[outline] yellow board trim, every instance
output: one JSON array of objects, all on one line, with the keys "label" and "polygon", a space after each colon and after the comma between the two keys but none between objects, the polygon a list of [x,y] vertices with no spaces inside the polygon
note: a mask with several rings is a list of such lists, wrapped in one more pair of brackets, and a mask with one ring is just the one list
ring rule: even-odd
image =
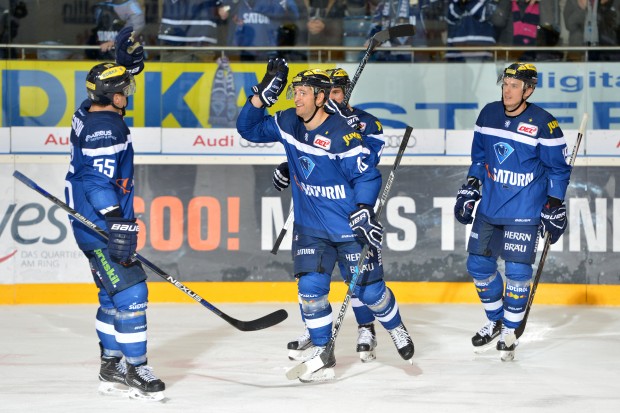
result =
[{"label": "yellow board trim", "polygon": [[[186,282],[186,286],[210,303],[293,302],[297,302],[297,288],[295,282]],[[0,284],[0,304],[6,305],[19,304],[78,304],[97,303],[97,290],[94,284]],[[388,282],[389,286],[395,294],[400,304],[480,303],[472,283],[463,282]],[[536,294],[536,304],[575,305],[593,305],[620,306],[620,285],[550,284],[539,284]],[[149,302],[154,303],[192,303],[192,299],[177,288],[165,282],[149,282]],[[340,282],[333,282],[329,300],[336,302],[342,301],[346,293],[346,286]]]}]

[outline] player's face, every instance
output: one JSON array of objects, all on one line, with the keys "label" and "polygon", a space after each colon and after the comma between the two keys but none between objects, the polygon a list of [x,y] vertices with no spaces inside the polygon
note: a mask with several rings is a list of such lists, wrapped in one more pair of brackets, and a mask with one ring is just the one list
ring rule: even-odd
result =
[{"label": "player's face", "polygon": [[338,103],[342,103],[344,100],[345,95],[342,88],[332,88],[330,92],[330,94],[329,98],[333,100]]},{"label": "player's face", "polygon": [[521,80],[513,78],[504,78],[502,84],[502,96],[504,105],[508,111],[513,111],[521,105],[526,97],[524,90],[524,82]]},{"label": "player's face", "polygon": [[314,113],[316,107],[315,102],[315,97],[313,88],[309,86],[296,86],[294,89],[294,102],[297,116],[307,119],[311,117]]}]

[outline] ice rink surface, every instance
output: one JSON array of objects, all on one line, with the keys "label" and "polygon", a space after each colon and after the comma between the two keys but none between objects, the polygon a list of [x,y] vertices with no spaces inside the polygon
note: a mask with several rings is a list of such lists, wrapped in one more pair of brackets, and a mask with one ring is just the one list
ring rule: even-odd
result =
[{"label": "ice rink surface", "polygon": [[[356,325],[350,308],[337,340],[336,381],[314,384],[286,380],[285,371],[295,364],[287,358],[286,343],[303,332],[296,304],[264,304],[217,304],[218,308],[235,318],[250,320],[284,307],[289,313],[289,318],[279,325],[258,332],[240,332],[199,304],[151,304],[148,311],[149,329],[149,363],[167,386],[165,402],[144,402],[98,394],[99,351],[94,327],[95,305],[40,305],[0,306],[0,412],[90,413],[157,412],[237,412],[242,413],[391,412],[620,412],[620,308],[607,307],[557,306],[535,305],[513,362],[502,362],[494,348],[481,356],[473,354],[470,338],[485,322],[481,305],[403,305],[400,310],[415,343],[414,365],[410,365],[400,358],[387,332],[377,324],[377,360],[363,365],[355,352]],[[336,314],[341,303],[332,303]]]}]

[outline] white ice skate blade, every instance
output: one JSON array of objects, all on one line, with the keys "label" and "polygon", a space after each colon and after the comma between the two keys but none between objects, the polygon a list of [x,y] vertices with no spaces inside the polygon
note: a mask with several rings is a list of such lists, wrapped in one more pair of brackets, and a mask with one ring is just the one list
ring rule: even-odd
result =
[{"label": "white ice skate blade", "polygon": [[310,357],[306,355],[304,355],[305,350],[289,350],[288,355],[289,360],[302,362],[307,361]]},{"label": "white ice skate blade", "polygon": [[299,377],[300,382],[305,383],[309,383],[330,381],[335,379],[335,372],[333,368],[324,368],[317,371]]},{"label": "white ice skate blade", "polygon": [[299,378],[304,375],[314,372],[324,367],[324,364],[320,357],[315,357],[311,359],[301,363],[288,370],[286,373],[286,377],[290,380],[294,380]]},{"label": "white ice skate blade", "polygon": [[123,384],[114,382],[107,382],[101,381],[98,388],[98,393],[105,396],[118,396],[127,397],[129,394],[129,387]]},{"label": "white ice skate blade", "polygon": [[514,360],[515,355],[515,351],[513,350],[509,351],[500,351],[500,357],[503,362],[512,361]]},{"label": "white ice skate blade", "polygon": [[376,360],[376,353],[375,349],[370,351],[363,351],[359,352],[359,355],[362,363],[367,363]]},{"label": "white ice skate blade", "polygon": [[135,388],[130,388],[128,394],[129,392],[129,398],[131,399],[149,402],[154,401],[159,401],[164,400],[165,396],[163,391],[157,392],[145,392]]}]

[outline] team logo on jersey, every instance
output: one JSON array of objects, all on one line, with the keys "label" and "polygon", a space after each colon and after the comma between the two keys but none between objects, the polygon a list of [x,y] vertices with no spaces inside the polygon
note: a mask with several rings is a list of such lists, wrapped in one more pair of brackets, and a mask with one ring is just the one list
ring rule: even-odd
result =
[{"label": "team logo on jersey", "polygon": [[309,177],[315,166],[315,163],[309,158],[305,156],[303,156],[299,158],[299,159],[302,171],[306,179]]},{"label": "team logo on jersey", "polygon": [[510,126],[511,122],[510,120],[506,120],[504,124],[504,127],[507,128]]},{"label": "team logo on jersey", "polygon": [[314,140],[313,144],[318,147],[322,148],[326,150],[329,150],[331,146],[331,139],[329,139],[320,135],[317,135],[314,139]]},{"label": "team logo on jersey", "polygon": [[514,149],[508,144],[504,142],[500,142],[493,145],[495,153],[498,159],[500,164],[502,164],[514,151]]},{"label": "team logo on jersey", "polygon": [[521,133],[534,137],[537,136],[538,132],[538,127],[527,123],[522,122],[518,124],[517,130],[520,134]]}]

